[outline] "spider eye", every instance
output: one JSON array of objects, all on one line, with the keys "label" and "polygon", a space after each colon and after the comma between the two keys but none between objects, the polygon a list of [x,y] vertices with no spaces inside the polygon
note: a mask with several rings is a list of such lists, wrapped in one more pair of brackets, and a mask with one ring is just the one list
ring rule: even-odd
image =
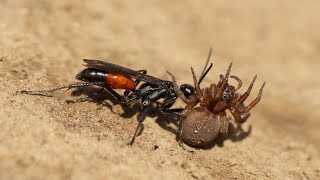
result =
[{"label": "spider eye", "polygon": [[225,94],[224,96],[223,94],[223,99],[225,100],[229,100],[231,98],[229,96]]}]

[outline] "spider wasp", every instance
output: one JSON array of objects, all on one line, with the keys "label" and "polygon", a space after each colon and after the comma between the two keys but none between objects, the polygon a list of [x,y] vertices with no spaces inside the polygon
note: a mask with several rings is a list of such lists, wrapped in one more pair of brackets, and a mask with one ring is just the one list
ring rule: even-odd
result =
[{"label": "spider wasp", "polygon": [[[80,88],[90,86],[100,86],[104,89],[121,104],[127,106],[138,102],[141,109],[137,127],[129,145],[133,144],[141,126],[154,102],[158,102],[161,98],[162,100],[158,107],[160,111],[168,115],[178,116],[184,110],[181,108],[171,108],[174,104],[178,96],[175,91],[173,82],[171,81],[164,80],[148,75],[146,70],[133,70],[122,66],[99,60],[84,59],[86,68],[76,75],[76,79],[84,82],[69,85],[47,90],[38,90],[32,91],[24,90],[19,92],[23,94],[38,95],[46,96],[49,93],[63,89]],[[196,92],[193,86],[188,84],[182,84],[179,88],[180,90],[187,99],[191,98]],[[199,85],[212,67],[212,63],[208,66],[212,50],[211,48],[204,68],[198,82]],[[125,90],[122,96],[113,89],[121,89]],[[138,86],[141,81],[144,82],[139,86]]]}]

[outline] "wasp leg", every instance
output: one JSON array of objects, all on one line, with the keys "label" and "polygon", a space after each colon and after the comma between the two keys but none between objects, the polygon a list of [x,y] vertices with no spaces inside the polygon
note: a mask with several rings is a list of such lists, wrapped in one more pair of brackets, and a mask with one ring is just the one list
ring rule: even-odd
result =
[{"label": "wasp leg", "polygon": [[146,117],[148,112],[149,106],[144,106],[146,107],[143,107],[138,123],[137,127],[133,136],[130,142],[129,141],[129,145],[133,145],[134,142],[136,137],[137,136],[142,124]]},{"label": "wasp leg", "polygon": [[175,102],[177,98],[178,97],[174,97],[172,98],[168,98],[166,99],[161,103],[159,108],[161,112],[167,115],[172,116],[180,116],[180,115],[183,111],[185,109],[181,108],[176,108],[170,109],[173,105]]},{"label": "wasp leg", "polygon": [[63,86],[51,89],[45,90],[26,90],[18,91],[22,94],[36,95],[47,96],[51,96],[49,95],[47,94],[50,93],[51,93],[58,90],[64,89],[68,89],[68,90],[72,88],[80,88],[90,86],[97,85],[101,86],[104,84],[100,82],[90,82],[88,83],[82,83],[72,84],[65,86]]},{"label": "wasp leg", "polygon": [[[131,90],[125,90],[124,95],[124,97],[128,97],[130,94],[131,93],[135,93]],[[141,81],[142,80],[136,79],[135,82],[135,87],[139,86],[138,85]],[[139,70],[137,71],[143,74],[147,74],[147,70]]]},{"label": "wasp leg", "polygon": [[107,86],[106,86],[102,88],[98,91],[99,92],[94,93],[90,96],[86,98],[81,98],[79,99],[67,101],[70,103],[75,103],[87,101],[98,100],[97,98],[99,94],[103,92],[103,90],[106,90],[108,94],[112,96],[112,98],[113,98],[119,103],[123,105],[127,105],[124,101],[122,96],[116,92],[111,88]]},{"label": "wasp leg", "polygon": [[105,86],[104,89],[116,100],[121,104],[126,105],[128,105],[124,102],[124,98],[119,94],[111,88],[109,86]]},{"label": "wasp leg", "polygon": [[[147,70],[139,70],[137,71],[143,74],[147,74]],[[136,81],[135,79],[135,86],[137,86],[140,82],[141,81],[137,79]]]}]

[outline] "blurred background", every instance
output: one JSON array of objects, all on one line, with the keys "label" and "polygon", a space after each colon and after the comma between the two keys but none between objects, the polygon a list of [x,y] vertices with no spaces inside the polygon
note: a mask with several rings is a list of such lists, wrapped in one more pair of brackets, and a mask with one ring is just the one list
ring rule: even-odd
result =
[{"label": "blurred background", "polygon": [[[94,0],[81,2],[73,0],[65,1],[31,0],[0,0],[0,7],[0,130],[0,177],[7,179],[40,179],[48,177],[54,179],[86,178],[157,179],[168,178],[209,179],[213,178],[224,179],[316,179],[320,177],[318,153],[320,149],[320,110],[320,81],[318,81],[320,64],[319,2],[314,0],[300,1],[293,0],[275,1],[223,1],[219,0],[207,1],[130,1]],[[156,122],[154,117],[149,117],[146,121],[144,130],[132,148],[125,145],[134,131],[136,124],[136,116],[125,117],[121,116],[123,109],[117,105],[106,106],[90,102],[69,105],[64,101],[70,97],[70,92],[64,92],[62,96],[47,98],[14,94],[16,90],[53,87],[75,82],[74,76],[81,70],[84,58],[107,60],[134,69],[148,69],[148,74],[164,79],[169,79],[166,70],[175,74],[179,84],[192,82],[190,67],[194,67],[198,75],[202,69],[211,46],[213,50],[213,68],[201,85],[205,87],[217,82],[220,73],[225,73],[229,63],[233,62],[232,74],[239,76],[245,82],[240,92],[244,92],[256,73],[258,78],[247,103],[254,99],[262,83],[267,81],[262,100],[252,111],[251,116],[245,124],[244,129],[252,128],[252,134],[240,141],[226,140],[221,147],[216,146],[209,150],[200,150],[192,155],[180,148],[175,138],[175,134],[167,131]],[[176,106],[184,106],[181,101]]]}]

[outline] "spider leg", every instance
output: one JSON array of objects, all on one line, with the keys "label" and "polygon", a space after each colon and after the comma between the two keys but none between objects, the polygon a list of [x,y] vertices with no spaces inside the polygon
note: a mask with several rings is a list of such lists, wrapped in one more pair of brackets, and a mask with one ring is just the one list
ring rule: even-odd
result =
[{"label": "spider leg", "polygon": [[212,102],[212,101],[215,97],[217,93],[217,85],[212,83],[210,86],[207,95],[208,93],[208,98],[207,96],[208,100],[207,99],[208,103]]},{"label": "spider leg", "polygon": [[244,114],[239,111],[234,110],[236,111],[231,111],[232,116],[233,115],[235,122],[239,123],[243,123],[247,121],[246,120],[250,117],[250,113],[249,112]]},{"label": "spider leg", "polygon": [[210,88],[205,88],[201,90],[203,91],[202,92],[204,96],[204,100],[203,100],[205,104],[204,104],[207,108],[210,104],[210,100],[211,102],[212,96],[211,98]]},{"label": "spider leg", "polygon": [[192,67],[191,66],[191,71],[193,76],[194,84],[196,92],[196,94],[201,104],[204,104],[204,97],[202,91],[198,82],[196,76]]},{"label": "spider leg", "polygon": [[215,84],[211,84],[209,90],[209,94],[210,92],[211,97],[214,97],[217,90],[217,85]]},{"label": "spider leg", "polygon": [[197,95],[200,95],[198,96],[202,95],[201,89],[196,77],[196,76],[192,67],[191,66],[191,70],[193,78],[196,91]]},{"label": "spider leg", "polygon": [[[236,106],[234,110],[231,111],[231,112],[234,117],[236,122],[241,123],[245,122],[248,118],[250,115],[250,110],[260,101],[262,96],[263,90],[264,87],[266,82],[264,82],[259,91],[259,93],[256,99],[255,99],[247,106],[246,107],[243,103],[239,104],[240,102],[238,101]],[[242,96],[239,98],[240,99]]]},{"label": "spider leg", "polygon": [[[219,81],[218,84],[216,86],[216,91],[213,97],[213,100],[211,101],[218,101],[221,97],[222,96],[224,91],[224,86],[226,85],[222,85],[222,81],[221,84]],[[223,75],[220,75],[220,77],[223,77]]]},{"label": "spider leg", "polygon": [[242,82],[240,78],[234,75],[232,75],[229,77],[235,79],[238,83],[238,85],[236,89],[234,90],[236,91],[240,89],[242,85]]},{"label": "spider leg", "polygon": [[212,105],[212,102],[215,96],[216,96],[217,90],[216,84],[214,84],[212,83],[209,88],[204,88],[202,89],[202,93],[204,97],[202,106],[209,107]]},{"label": "spider leg", "polygon": [[233,63],[231,62],[229,65],[229,66],[226,73],[225,78],[228,78],[230,74],[231,68]]},{"label": "spider leg", "polygon": [[219,76],[220,79],[218,83],[217,82],[217,86],[219,89],[224,79],[224,77],[221,73]]},{"label": "spider leg", "polygon": [[246,106],[242,112],[242,113],[246,113],[250,111],[261,99],[263,91],[264,85],[265,87],[266,82],[264,82],[259,91],[259,93],[256,99],[255,99],[247,106]]},{"label": "spider leg", "polygon": [[218,77],[220,77],[220,81],[218,82],[217,87],[220,88],[224,89],[224,86],[227,84],[230,73],[232,66],[232,61],[229,65],[229,66],[226,72],[225,76],[222,75],[222,74]]},{"label": "spider leg", "polygon": [[238,102],[241,103],[242,103],[246,100],[250,93],[252,89],[254,84],[257,77],[257,75],[255,75],[253,79],[246,92],[239,98]]},{"label": "spider leg", "polygon": [[175,76],[168,71],[166,72],[171,76],[173,84],[173,86],[174,90],[177,95],[184,103],[189,104],[190,102],[190,100],[186,97],[177,84],[175,77]]},{"label": "spider leg", "polygon": [[228,128],[229,124],[225,111],[224,111],[218,115],[220,115],[220,124],[221,122],[220,129],[220,133],[227,134],[228,132]]},{"label": "spider leg", "polygon": [[222,95],[225,88],[228,82],[228,80],[230,73],[232,65],[232,61],[229,66],[225,75],[226,76],[220,75],[220,80],[217,85],[217,91],[215,96],[213,100],[213,101],[217,101]]}]

